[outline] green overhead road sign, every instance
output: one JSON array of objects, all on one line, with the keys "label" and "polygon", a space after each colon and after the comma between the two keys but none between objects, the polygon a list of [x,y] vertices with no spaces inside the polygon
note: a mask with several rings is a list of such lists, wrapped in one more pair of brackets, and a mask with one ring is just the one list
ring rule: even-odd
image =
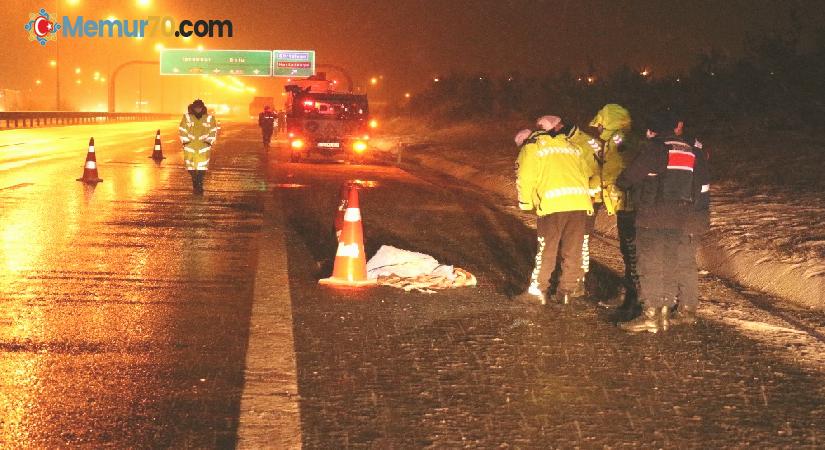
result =
[{"label": "green overhead road sign", "polygon": [[273,52],[266,50],[208,50],[172,49],[163,49],[160,53],[160,75],[219,75],[260,76],[267,77],[272,76],[272,62]]},{"label": "green overhead road sign", "polygon": [[273,76],[278,77],[293,77],[300,78],[315,75],[315,51],[287,50],[275,50],[273,53]]}]

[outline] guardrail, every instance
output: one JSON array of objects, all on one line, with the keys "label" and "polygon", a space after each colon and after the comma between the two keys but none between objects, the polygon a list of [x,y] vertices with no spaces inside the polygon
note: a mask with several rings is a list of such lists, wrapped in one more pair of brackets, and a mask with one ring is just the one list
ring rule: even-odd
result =
[{"label": "guardrail", "polygon": [[106,123],[113,121],[135,121],[154,120],[173,119],[179,117],[179,115],[152,113],[137,113],[79,112],[49,111],[19,111],[17,112],[0,112],[0,124],[5,123],[5,128],[15,128],[28,127],[55,125]]}]

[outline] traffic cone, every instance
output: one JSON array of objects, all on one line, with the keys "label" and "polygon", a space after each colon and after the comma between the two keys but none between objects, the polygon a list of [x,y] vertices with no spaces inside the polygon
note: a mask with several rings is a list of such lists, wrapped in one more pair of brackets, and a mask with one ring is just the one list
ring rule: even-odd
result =
[{"label": "traffic cone", "polygon": [[338,244],[332,277],[319,280],[320,284],[339,286],[358,287],[373,284],[377,281],[367,279],[366,261],[363,240],[363,233],[357,187],[350,185],[346,210],[344,214],[342,230]]},{"label": "traffic cone", "polygon": [[158,129],[155,139],[154,148],[153,152],[150,158],[158,162],[162,161],[165,157],[162,152],[161,142],[160,135],[160,130]]},{"label": "traffic cone", "polygon": [[94,138],[92,137],[89,142],[89,147],[84,167],[83,177],[77,179],[77,181],[81,181],[88,184],[93,184],[104,181],[100,178],[99,178],[97,169],[95,153]]},{"label": "traffic cone", "polygon": [[340,190],[338,207],[334,221],[334,226],[336,235],[336,239],[340,240],[343,226],[345,213],[347,208],[350,190],[352,189],[352,183],[348,181],[343,183]]}]

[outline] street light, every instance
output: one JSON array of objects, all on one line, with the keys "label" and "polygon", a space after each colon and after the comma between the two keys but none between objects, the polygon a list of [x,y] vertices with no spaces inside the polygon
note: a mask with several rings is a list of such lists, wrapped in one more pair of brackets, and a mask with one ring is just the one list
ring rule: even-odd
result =
[{"label": "street light", "polygon": [[409,99],[411,96],[412,95],[408,92],[404,94],[404,97],[407,99]]},{"label": "street light", "polygon": [[42,83],[43,82],[39,79],[37,79],[36,81],[35,79],[35,84],[37,85],[41,85]]},{"label": "street light", "polygon": [[81,69],[78,67],[76,68],[75,69],[75,74],[79,74],[81,73]]},{"label": "street light", "polygon": [[151,0],[136,0],[136,5],[142,8],[143,8],[147,7],[151,5]]},{"label": "street light", "polygon": [[374,86],[375,84],[376,86],[378,82],[378,78],[374,77],[373,76],[370,80],[370,84]]},{"label": "street light", "polygon": [[49,63],[50,67],[55,68],[57,65],[57,61],[55,60],[50,60]]}]

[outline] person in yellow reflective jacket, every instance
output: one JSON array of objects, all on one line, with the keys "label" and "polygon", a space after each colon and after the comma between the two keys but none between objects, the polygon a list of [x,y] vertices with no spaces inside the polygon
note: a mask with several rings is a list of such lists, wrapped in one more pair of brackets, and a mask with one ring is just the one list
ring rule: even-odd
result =
[{"label": "person in yellow reflective jacket", "polygon": [[[639,280],[636,268],[637,262],[635,240],[635,215],[630,195],[616,185],[616,181],[621,173],[632,161],[638,152],[638,140],[630,133],[632,121],[628,110],[617,104],[607,104],[597,112],[590,125],[597,129],[602,144],[600,150],[596,152],[599,169],[591,185],[593,189],[596,212],[603,209],[610,215],[616,215],[618,235],[625,268],[624,280],[625,296],[620,308],[631,311],[638,306],[638,292]],[[588,221],[585,233],[588,237],[592,233],[595,223],[596,213]],[[583,248],[584,253],[590,250]]]},{"label": "person in yellow reflective jacket", "polygon": [[[589,189],[589,193],[591,197],[595,197],[601,192],[599,174],[599,167],[597,163],[596,155],[602,150],[602,142],[596,138],[586,133],[576,126],[570,126],[564,131],[570,142],[582,151],[583,156],[588,164],[592,166],[594,175],[590,178]],[[589,241],[589,235],[594,225],[595,215],[588,216],[582,247],[582,266],[583,275],[580,280],[578,289],[585,294],[586,288],[585,278],[589,272],[590,264]]]},{"label": "person in yellow reflective jacket", "polygon": [[568,303],[576,297],[577,280],[581,274],[581,249],[586,217],[594,212],[587,182],[594,172],[594,165],[588,163],[581,150],[570,143],[563,131],[564,125],[558,116],[543,116],[538,123],[539,127],[549,130],[533,132],[524,129],[515,137],[520,149],[516,164],[517,189],[519,208],[526,211],[535,210],[537,215],[537,235],[538,247],[528,289],[514,299],[519,302],[530,304],[546,304],[551,275],[556,266],[557,256],[561,257],[561,271],[555,297],[559,303]]},{"label": "person in yellow reflective jacket", "polygon": [[194,193],[198,195],[203,194],[203,180],[210,163],[211,149],[216,140],[219,126],[214,116],[208,114],[207,109],[202,100],[196,99],[188,108],[188,112],[183,115],[179,127],[179,137],[183,146],[185,167],[191,175]]}]

